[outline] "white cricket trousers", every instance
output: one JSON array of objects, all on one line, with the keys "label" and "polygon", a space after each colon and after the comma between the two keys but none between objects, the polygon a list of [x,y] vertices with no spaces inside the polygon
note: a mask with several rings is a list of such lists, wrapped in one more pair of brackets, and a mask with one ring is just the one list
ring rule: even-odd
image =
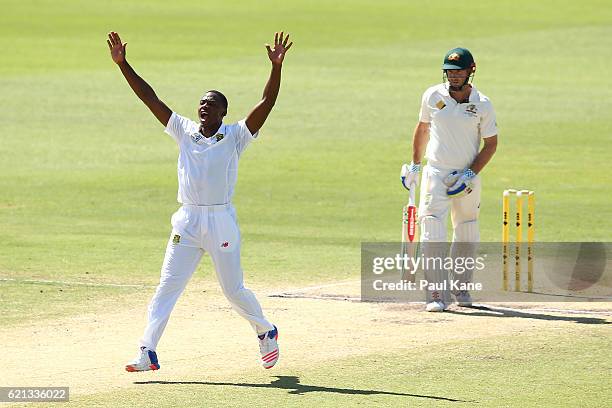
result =
[{"label": "white cricket trousers", "polygon": [[[454,259],[459,258],[475,258],[480,238],[478,220],[480,207],[481,191],[481,179],[478,174],[472,181],[472,192],[460,197],[450,198],[447,193],[448,186],[443,182],[452,170],[441,169],[428,165],[423,168],[419,205],[419,221],[421,229],[420,239],[423,257],[444,259],[448,255]],[[425,276],[429,282],[441,283],[449,279],[449,273],[451,278],[460,282],[471,282],[473,277],[473,268],[459,272],[439,268],[426,271]],[[426,302],[441,300],[447,303],[450,302],[450,290],[426,290]],[[446,225],[450,208],[453,229],[452,244],[449,254],[446,245],[447,237],[447,230]]]},{"label": "white cricket trousers", "polygon": [[[450,198],[447,193],[448,186],[444,184],[444,180],[452,170],[441,169],[428,165],[424,167],[421,182],[419,209],[419,219],[421,223],[421,241],[447,241],[446,225],[448,214],[450,209],[453,228],[453,241],[460,242],[479,242],[478,222],[481,194],[481,179],[478,174],[472,181],[472,193],[456,198]],[[423,225],[426,218],[432,218],[440,223],[433,227],[428,222]]]},{"label": "white cricket trousers", "polygon": [[250,322],[257,334],[262,334],[273,329],[273,325],[265,318],[260,305],[252,292],[243,286],[243,273],[240,262],[240,233],[236,220],[235,211],[231,204],[207,206],[183,205],[172,217],[172,232],[167,246],[159,284],[148,308],[148,324],[139,344],[155,351],[175,304],[198,265],[204,253],[208,252],[211,256],[222,291],[232,306],[239,314]]}]

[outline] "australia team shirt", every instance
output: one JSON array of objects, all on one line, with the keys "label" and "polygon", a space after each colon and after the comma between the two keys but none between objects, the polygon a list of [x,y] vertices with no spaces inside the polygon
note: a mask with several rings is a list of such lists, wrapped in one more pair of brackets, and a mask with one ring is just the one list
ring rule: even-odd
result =
[{"label": "australia team shirt", "polygon": [[458,170],[468,168],[477,156],[479,150],[481,138],[487,138],[498,134],[494,109],[489,99],[473,86],[467,103],[458,103],[450,96],[446,84],[440,84],[427,89],[423,95],[419,117],[419,122],[430,123],[430,136],[425,155],[430,165],[441,169]]}]

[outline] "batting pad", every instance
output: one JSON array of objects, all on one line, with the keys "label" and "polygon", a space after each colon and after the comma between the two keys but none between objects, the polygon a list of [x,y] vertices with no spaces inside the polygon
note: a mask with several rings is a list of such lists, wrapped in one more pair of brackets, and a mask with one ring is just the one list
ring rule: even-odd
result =
[{"label": "batting pad", "polygon": [[474,270],[474,264],[471,262],[465,262],[466,259],[473,259],[477,256],[478,244],[480,239],[478,221],[474,220],[459,224],[454,230],[453,239],[453,243],[451,246],[450,255],[453,260],[454,270],[449,271],[451,279],[463,283],[472,282]]},{"label": "batting pad", "polygon": [[422,218],[420,223],[421,225],[421,242],[446,242],[446,228],[445,223],[441,222],[439,218],[429,215]]},{"label": "batting pad", "polygon": [[454,230],[453,237],[453,242],[480,242],[479,225],[478,220],[474,220],[461,223],[456,226]]}]

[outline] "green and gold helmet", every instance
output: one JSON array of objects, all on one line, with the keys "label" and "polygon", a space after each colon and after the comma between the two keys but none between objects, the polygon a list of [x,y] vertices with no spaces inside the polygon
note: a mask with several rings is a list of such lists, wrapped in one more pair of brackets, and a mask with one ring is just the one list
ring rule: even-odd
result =
[{"label": "green and gold helmet", "polygon": [[471,67],[475,67],[474,59],[470,51],[464,48],[454,48],[447,52],[444,58],[442,69],[445,70],[466,69]]}]

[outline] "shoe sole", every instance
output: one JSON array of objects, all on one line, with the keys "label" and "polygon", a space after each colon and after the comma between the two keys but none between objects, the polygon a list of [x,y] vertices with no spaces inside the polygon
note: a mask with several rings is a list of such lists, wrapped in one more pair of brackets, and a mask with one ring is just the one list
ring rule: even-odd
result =
[{"label": "shoe sole", "polygon": [[157,364],[150,364],[148,368],[149,369],[139,369],[133,365],[127,365],[124,369],[128,372],[135,372],[152,371],[159,370],[160,366]]},{"label": "shoe sole", "polygon": [[[264,369],[269,369],[273,367],[277,363],[280,356],[278,348],[273,351],[262,357],[263,365]],[[265,361],[266,357],[267,358],[274,361],[273,362],[269,361]],[[268,365],[266,364],[271,364],[272,365]]]},{"label": "shoe sole", "polygon": [[446,311],[449,308],[447,307],[446,307],[442,309],[437,308],[431,309],[427,309],[426,307],[425,311],[430,312],[438,313]]}]

